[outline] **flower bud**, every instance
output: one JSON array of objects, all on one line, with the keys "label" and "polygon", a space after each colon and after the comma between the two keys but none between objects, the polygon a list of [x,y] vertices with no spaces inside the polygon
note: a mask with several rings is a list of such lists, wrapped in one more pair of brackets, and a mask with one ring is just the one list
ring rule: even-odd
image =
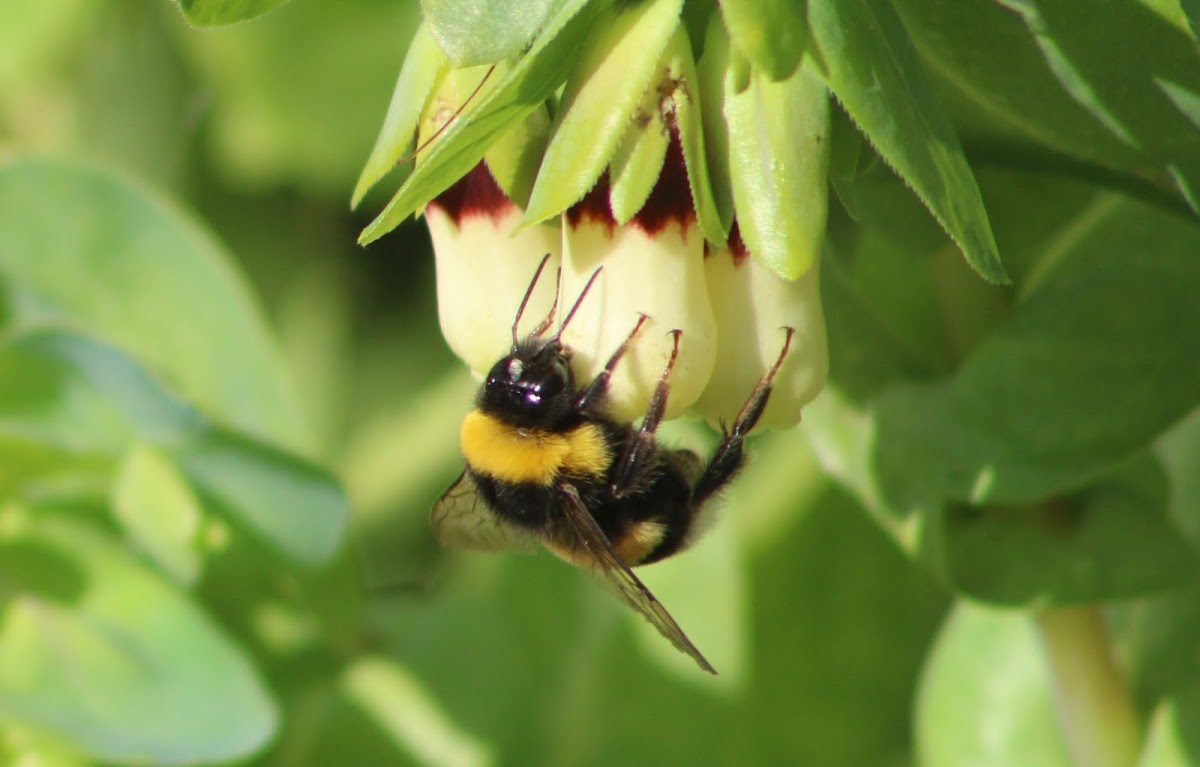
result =
[{"label": "flower bud", "polygon": [[732,422],[763,374],[776,362],[785,342],[784,326],[795,329],[788,354],[775,377],[769,401],[758,425],[775,428],[791,428],[800,421],[801,408],[815,398],[824,384],[829,366],[825,327],[819,292],[819,260],[801,278],[786,280],[747,255],[735,224],[730,247],[712,251],[705,262],[708,290],[719,331],[715,366],[707,387],[692,410],[715,425]]}]

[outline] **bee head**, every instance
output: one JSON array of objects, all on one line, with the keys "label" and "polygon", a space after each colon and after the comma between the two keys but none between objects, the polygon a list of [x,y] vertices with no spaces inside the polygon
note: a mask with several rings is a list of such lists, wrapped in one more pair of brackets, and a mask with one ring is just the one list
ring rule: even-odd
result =
[{"label": "bee head", "polygon": [[479,396],[478,407],[518,427],[548,428],[560,423],[573,409],[574,391],[572,375],[564,349],[557,340],[543,341],[528,339],[496,363],[489,372]]}]

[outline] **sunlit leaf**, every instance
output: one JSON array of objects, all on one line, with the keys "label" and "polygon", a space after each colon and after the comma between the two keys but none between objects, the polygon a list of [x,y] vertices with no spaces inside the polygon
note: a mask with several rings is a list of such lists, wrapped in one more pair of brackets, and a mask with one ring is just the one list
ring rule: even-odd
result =
[{"label": "sunlit leaf", "polygon": [[75,599],[62,600],[35,593],[20,595],[8,604],[0,637],[0,705],[6,716],[60,734],[103,762],[176,764],[230,760],[253,753],[265,745],[275,729],[278,715],[257,673],[238,646],[181,594],[130,558],[127,553],[99,533],[77,522],[30,518],[16,536],[45,546],[76,567],[86,587]]},{"label": "sunlit leaf", "polygon": [[928,81],[892,5],[857,1],[809,0],[808,14],[816,61],[831,90],[882,157],[910,185],[964,253],[968,261],[986,280],[1003,283],[1007,280],[976,183],[954,131]]},{"label": "sunlit leaf", "polygon": [[829,158],[829,94],[821,80],[805,70],[797,69],[787,80],[772,82],[756,71],[745,89],[737,93],[728,74],[725,82],[724,113],[728,126],[729,170],[741,236],[752,257],[785,279],[793,280],[805,274],[817,260],[824,240],[828,199],[827,173]]},{"label": "sunlit leaf", "polygon": [[19,156],[0,162],[0,267],[8,300],[7,328],[20,328],[52,321],[74,324],[129,350],[168,376],[172,385],[209,412],[257,435],[295,445],[302,433],[279,356],[244,283],[210,235],[153,196],[107,174],[55,160]]},{"label": "sunlit leaf", "polygon": [[474,168],[494,143],[515,124],[540,107],[568,75],[569,64],[585,36],[595,15],[607,5],[606,1],[588,3],[583,0],[566,0],[536,35],[529,49],[503,76],[458,115],[421,158],[412,174],[382,212],[359,235],[359,244],[366,244],[382,236]]},{"label": "sunlit leaf", "polygon": [[184,584],[191,584],[200,572],[199,533],[202,513],[199,502],[176,466],[164,454],[145,446],[138,446],[125,456],[113,489],[112,508],[114,515],[132,538],[160,568]]},{"label": "sunlit leaf", "polygon": [[515,3],[505,0],[421,0],[421,7],[431,33],[455,67],[462,67],[493,63],[520,51],[528,44],[546,21],[567,0],[531,0]]},{"label": "sunlit leaf", "polygon": [[1042,767],[1071,767],[1072,763],[1058,729],[1044,653],[1030,616],[1023,613],[991,611],[959,604],[944,627],[924,670],[917,710],[916,733],[918,762],[926,767],[960,767],[967,764],[983,767],[1011,767],[1015,765],[1038,765]]},{"label": "sunlit leaf", "polygon": [[721,14],[734,44],[771,80],[782,80],[790,76],[798,65],[808,40],[805,2],[801,0],[723,0],[720,5]]},{"label": "sunlit leaf", "polygon": [[538,222],[560,213],[583,197],[594,185],[611,160],[619,142],[631,124],[635,108],[660,74],[659,60],[679,22],[681,0],[652,0],[644,3],[624,5],[597,20],[575,62],[561,100],[558,113],[525,216],[527,223]]},{"label": "sunlit leaf", "polygon": [[200,439],[179,449],[176,454],[184,473],[197,487],[203,497],[216,503],[239,521],[299,561],[314,565],[327,560],[342,542],[349,514],[346,497],[339,484],[317,466],[264,444],[230,433],[214,429]]}]

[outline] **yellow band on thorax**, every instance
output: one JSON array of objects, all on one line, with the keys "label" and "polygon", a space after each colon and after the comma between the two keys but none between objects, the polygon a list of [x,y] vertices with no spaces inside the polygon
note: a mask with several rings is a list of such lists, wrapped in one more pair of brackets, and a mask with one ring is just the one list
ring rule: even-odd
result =
[{"label": "yellow band on thorax", "polygon": [[460,433],[461,448],[465,459],[473,470],[506,482],[551,485],[562,474],[602,476],[612,459],[611,452],[599,427],[590,423],[585,423],[566,433],[517,428],[479,411],[471,411],[464,419]]}]

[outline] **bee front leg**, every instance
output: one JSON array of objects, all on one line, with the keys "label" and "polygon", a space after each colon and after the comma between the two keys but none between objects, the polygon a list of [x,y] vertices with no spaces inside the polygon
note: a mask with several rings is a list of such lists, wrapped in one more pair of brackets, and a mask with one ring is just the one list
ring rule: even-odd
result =
[{"label": "bee front leg", "polygon": [[700,505],[732,479],[744,462],[743,445],[745,437],[756,425],[768,402],[772,383],[788,352],[795,330],[791,327],[785,327],[786,339],[782,349],[772,368],[761,378],[741,409],[730,430],[725,430],[724,437],[699,479],[693,491],[693,500]]},{"label": "bee front leg", "polygon": [[653,394],[639,430],[628,443],[622,456],[617,462],[611,485],[614,496],[619,498],[625,495],[632,487],[636,468],[647,454],[654,451],[654,434],[660,423],[665,412],[669,390],[668,380],[678,355],[681,330],[676,329],[669,332],[673,337],[673,348],[667,363]]},{"label": "bee front leg", "polygon": [[624,355],[630,343],[649,319],[648,315],[640,314],[637,323],[628,336],[612,354],[603,369],[576,398],[574,405],[577,410],[586,410],[588,406],[602,401],[607,392],[609,382],[617,364]]}]

